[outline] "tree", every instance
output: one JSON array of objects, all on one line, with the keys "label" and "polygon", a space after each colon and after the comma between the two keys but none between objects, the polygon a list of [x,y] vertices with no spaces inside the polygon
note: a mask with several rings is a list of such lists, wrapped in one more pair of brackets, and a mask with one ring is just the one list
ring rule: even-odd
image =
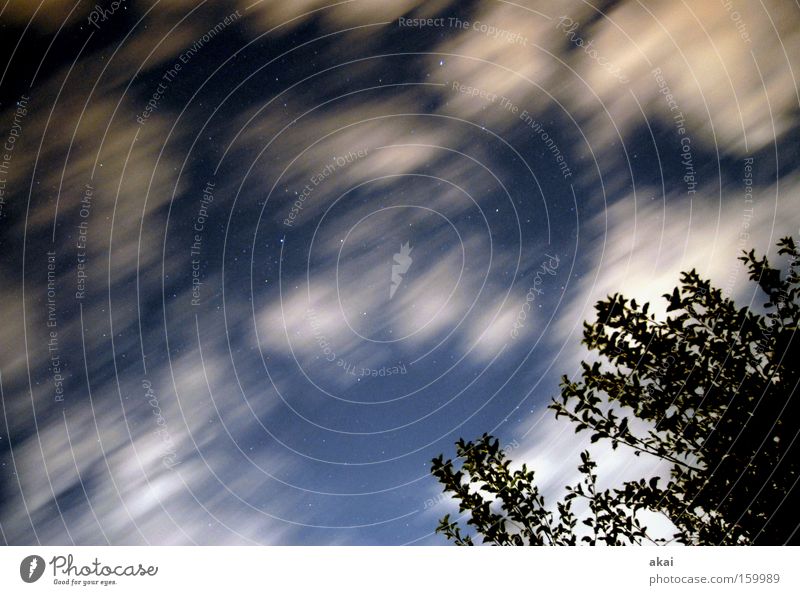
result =
[{"label": "tree", "polygon": [[[584,324],[583,343],[600,357],[592,363],[582,362],[580,379],[561,378],[560,395],[549,404],[557,417],[565,417],[575,425],[575,432],[591,432],[591,442],[607,441],[613,449],[623,447],[658,457],[670,465],[669,477],[626,482],[617,488],[600,491],[596,488],[595,464],[588,452],[581,453],[580,480],[553,509],[548,509],[528,467],[514,471],[496,439],[486,434],[474,442],[457,441],[459,468],[441,455],[433,460],[432,473],[469,516],[466,529],[446,515],[436,530],[459,545],[471,545],[479,534],[484,542],[499,545],[626,544],[673,541],[696,545],[771,544],[798,543],[800,515],[791,502],[797,499],[800,464],[800,404],[797,396],[799,351],[796,331],[800,317],[800,255],[792,238],[782,238],[777,252],[790,258],[785,276],[751,251],[740,258],[748,267],[749,277],[767,297],[762,313],[737,306],[693,270],[681,274],[680,286],[664,296],[668,303],[666,319],[658,320],[648,306],[615,294],[596,304],[597,322]],[[678,530],[671,540],[653,538],[636,516],[643,510],[664,514]],[[588,502],[587,513],[579,521],[571,506],[577,497]]]}]

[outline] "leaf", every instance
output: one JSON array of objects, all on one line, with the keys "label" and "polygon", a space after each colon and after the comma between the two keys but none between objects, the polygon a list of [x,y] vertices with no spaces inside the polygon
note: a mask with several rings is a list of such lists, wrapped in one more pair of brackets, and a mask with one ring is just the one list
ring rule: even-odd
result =
[{"label": "leaf", "polygon": [[668,307],[666,311],[669,312],[682,309],[682,304],[678,288],[676,286],[671,294],[664,294],[663,298],[664,297],[668,299],[669,303]]}]

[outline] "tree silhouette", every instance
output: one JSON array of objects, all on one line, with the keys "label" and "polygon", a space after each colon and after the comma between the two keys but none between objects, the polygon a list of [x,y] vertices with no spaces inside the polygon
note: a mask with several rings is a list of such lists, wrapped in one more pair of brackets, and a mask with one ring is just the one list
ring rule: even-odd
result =
[{"label": "tree silhouette", "polygon": [[[548,407],[575,424],[575,432],[590,432],[592,442],[607,440],[614,450],[621,446],[657,457],[670,465],[669,477],[625,482],[618,488],[598,491],[595,463],[587,451],[581,453],[580,480],[551,510],[534,482],[534,472],[525,466],[515,472],[497,440],[486,434],[474,442],[457,441],[459,468],[441,455],[433,460],[432,473],[469,516],[466,529],[445,515],[436,531],[460,545],[471,545],[478,534],[484,543],[511,545],[637,544],[646,541],[721,545],[798,543],[800,515],[791,502],[798,497],[800,412],[795,393],[798,385],[800,256],[792,237],[778,242],[778,254],[790,257],[786,276],[750,251],[740,258],[748,267],[749,277],[767,297],[762,313],[738,307],[693,270],[682,274],[679,287],[663,297],[668,301],[666,320],[659,320],[643,305],[615,294],[596,304],[598,323],[585,323],[583,342],[601,357],[592,363],[582,362],[579,380],[562,377],[560,394]],[[652,538],[636,513],[645,510],[665,515],[678,530],[672,539]],[[587,513],[578,519],[571,506],[576,498],[588,501]]]}]

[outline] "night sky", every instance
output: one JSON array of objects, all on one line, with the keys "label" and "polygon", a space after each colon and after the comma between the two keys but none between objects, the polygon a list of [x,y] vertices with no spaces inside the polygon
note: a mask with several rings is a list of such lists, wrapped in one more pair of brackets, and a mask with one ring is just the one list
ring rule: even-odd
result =
[{"label": "night sky", "polygon": [[[583,320],[592,320],[594,302],[618,291],[662,309],[681,271],[694,267],[742,305],[762,306],[737,258],[743,249],[774,255],[777,238],[800,231],[798,148],[800,53],[800,5],[787,1],[655,2],[379,0],[139,1],[10,0],[0,3],[0,363],[0,542],[13,545],[201,544],[443,544],[433,532],[441,515],[458,512],[429,473],[433,456],[454,454],[454,441],[493,432],[516,464],[529,463],[550,502],[573,480],[585,438],[545,409],[563,374],[575,375],[587,354],[580,344]],[[658,462],[596,447],[601,486],[664,472]]]}]

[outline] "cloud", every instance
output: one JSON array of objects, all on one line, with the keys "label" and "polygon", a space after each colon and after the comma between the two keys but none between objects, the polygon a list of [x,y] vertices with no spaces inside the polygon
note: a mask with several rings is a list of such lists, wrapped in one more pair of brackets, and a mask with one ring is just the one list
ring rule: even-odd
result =
[{"label": "cloud", "polygon": [[774,255],[776,239],[796,233],[800,225],[800,216],[792,206],[792,197],[800,190],[797,177],[793,175],[778,186],[768,186],[756,189],[753,203],[745,203],[744,184],[732,184],[725,192],[726,198],[720,203],[708,189],[700,190],[700,197],[692,200],[674,191],[661,198],[656,188],[646,188],[613,204],[590,220],[583,231],[581,253],[586,255],[580,280],[572,288],[571,295],[556,327],[560,341],[575,340],[580,329],[579,321],[593,318],[593,303],[617,292],[642,303],[650,302],[654,313],[664,315],[667,303],[661,296],[677,285],[681,272],[696,268],[700,274],[743,305],[752,305],[753,287],[747,278],[746,268],[738,259],[744,249]]},{"label": "cloud", "polygon": [[[587,135],[594,146],[601,147],[619,141],[617,129],[625,136],[644,124],[638,104],[644,107],[647,118],[659,118],[668,130],[674,127],[673,117],[683,112],[691,139],[719,152],[742,157],[768,145],[792,129],[798,104],[797,85],[788,59],[800,48],[798,12],[779,2],[732,3],[732,10],[726,10],[725,3],[707,3],[700,5],[663,5],[647,7],[634,3],[618,3],[600,19],[590,22],[585,16],[568,13],[574,21],[582,24],[577,33],[585,43],[593,42],[597,51],[617,66],[631,81],[624,85],[584,52],[569,48],[569,41],[562,42],[572,53],[577,76],[568,76],[559,96],[586,123]],[[679,108],[672,112],[651,71],[659,68]]]},{"label": "cloud", "polygon": [[30,26],[43,32],[50,33],[57,31],[63,25],[69,25],[85,18],[91,9],[88,5],[77,5],[70,0],[49,0],[38,2],[29,2],[22,0],[12,0],[4,5],[0,15],[11,24],[20,27]]},{"label": "cloud", "polygon": [[[523,463],[535,472],[535,482],[541,491],[549,508],[555,509],[554,503],[566,495],[566,486],[573,486],[583,478],[577,469],[582,451],[588,450],[596,464],[597,486],[598,490],[619,488],[624,482],[659,477],[664,481],[669,475],[671,466],[646,453],[636,457],[632,450],[624,446],[614,451],[606,440],[591,444],[589,431],[575,435],[573,425],[563,419],[556,420],[553,412],[544,411],[531,421],[523,435],[524,445],[520,451],[511,453],[512,469],[519,469]],[[646,526],[651,537],[671,538],[675,531],[674,525],[661,514],[644,514],[640,519]],[[579,499],[573,502],[573,512],[580,518],[588,513],[588,503]],[[583,527],[577,527],[579,536]]]},{"label": "cloud", "polygon": [[378,0],[364,0],[339,2],[331,4],[322,0],[304,0],[288,3],[277,0],[263,0],[256,2],[249,0],[241,0],[239,10],[251,12],[253,27],[264,30],[279,27],[283,30],[289,31],[304,24],[307,20],[320,19],[325,27],[334,30],[371,23],[391,21],[412,11],[423,18],[438,14],[453,3],[449,0],[435,0],[428,2],[420,0],[399,0],[389,3]]},{"label": "cloud", "polygon": [[[3,530],[9,542],[78,543],[309,542],[407,539],[410,528],[384,521],[421,507],[419,460],[407,454],[408,445],[427,444],[442,418],[426,417],[463,378],[438,382],[429,401],[400,402],[370,417],[347,404],[318,401],[299,371],[344,395],[353,379],[326,367],[326,345],[340,358],[375,369],[431,351],[429,372],[473,349],[464,364],[487,364],[506,344],[505,363],[520,358],[555,307],[556,285],[567,288],[542,347],[561,355],[553,371],[570,371],[585,354],[577,347],[581,322],[592,317],[592,304],[615,290],[655,302],[674,285],[681,270],[694,266],[739,299],[750,300],[736,251],[751,245],[763,251],[800,224],[791,200],[799,181],[785,170],[767,171],[771,144],[792,132],[798,97],[789,60],[798,50],[797,15],[778,3],[736,6],[741,22],[723,4],[697,6],[614,3],[604,17],[586,3],[498,3],[461,7],[446,1],[273,2],[180,2],[130,3],[128,14],[89,42],[74,67],[66,56],[51,54],[35,85],[11,165],[2,215],[4,261],[0,270],[0,357],[7,427],[22,492],[13,480],[4,486]],[[673,116],[651,73],[659,66],[686,119],[699,170],[706,174],[718,150],[728,162],[715,172],[720,188],[698,174],[698,193],[690,200],[672,178],[680,149],[665,157],[666,197],[653,179],[639,180],[634,197],[625,153],[649,122],[658,141],[674,132]],[[568,242],[578,233],[576,265],[569,280],[561,272],[519,342],[508,339],[544,245]],[[551,493],[566,481],[583,442],[534,416],[533,445],[519,459],[536,462]],[[548,181],[549,171],[529,128],[497,100],[502,95],[543,122],[575,169],[580,227],[572,230],[571,197]],[[58,332],[62,355],[71,364],[68,402],[55,404],[47,343],[46,268],[48,247],[57,250]],[[238,7],[243,19],[211,41],[173,83],[144,126],[136,122],[168,68],[224,15]],[[202,309],[191,305],[190,241],[203,185],[224,153],[203,240]],[[26,34],[54,34],[64,21],[79,32],[91,7],[53,0],[42,5]],[[624,85],[556,26],[562,11],[582,26],[575,31],[632,79]],[[438,17],[444,14],[487,26],[419,31],[399,26],[398,17]],[[546,242],[525,201],[531,192],[517,169],[536,174],[548,213]],[[607,481],[651,471],[619,454],[598,452]],[[742,200],[741,157],[755,154],[759,173],[751,218]],[[159,421],[141,380],[151,382],[180,465],[167,470]],[[5,5],[2,18],[21,31],[39,5],[16,0]],[[412,261],[393,297],[389,294],[394,254],[408,241]],[[417,420],[374,440],[323,427],[385,428],[388,421]],[[87,295],[78,308],[76,265],[79,251],[86,259]],[[302,525],[367,525],[381,523],[351,533],[303,530]],[[106,42],[119,25],[132,24],[150,10],[120,46]],[[471,414],[467,393],[441,414],[461,419]],[[336,34],[276,57],[311,31]],[[397,493],[341,499],[346,494],[400,484]],[[75,245],[87,200],[90,205],[85,249]],[[601,165],[605,195],[601,206],[592,166],[595,156]],[[288,226],[285,221],[307,184],[314,188]],[[453,88],[455,80],[494,96],[477,98]],[[508,378],[494,368],[480,378],[486,385]],[[242,49],[213,79],[204,79],[223,59]],[[476,427],[502,411],[487,408],[473,420]],[[274,58],[275,81],[257,68]],[[221,94],[252,75],[223,105]],[[243,46],[275,26],[263,45]],[[13,106],[4,105],[0,121],[13,122]],[[373,459],[394,454],[399,459],[371,467]],[[320,425],[301,424],[299,413],[309,413]],[[288,386],[303,399],[281,401]],[[247,267],[248,247],[254,254],[253,280]],[[202,131],[208,109],[221,109]],[[537,376],[533,361],[519,374]],[[22,495],[38,532],[33,535]],[[183,103],[208,80],[191,104]],[[508,390],[527,391],[522,380]]]}]

